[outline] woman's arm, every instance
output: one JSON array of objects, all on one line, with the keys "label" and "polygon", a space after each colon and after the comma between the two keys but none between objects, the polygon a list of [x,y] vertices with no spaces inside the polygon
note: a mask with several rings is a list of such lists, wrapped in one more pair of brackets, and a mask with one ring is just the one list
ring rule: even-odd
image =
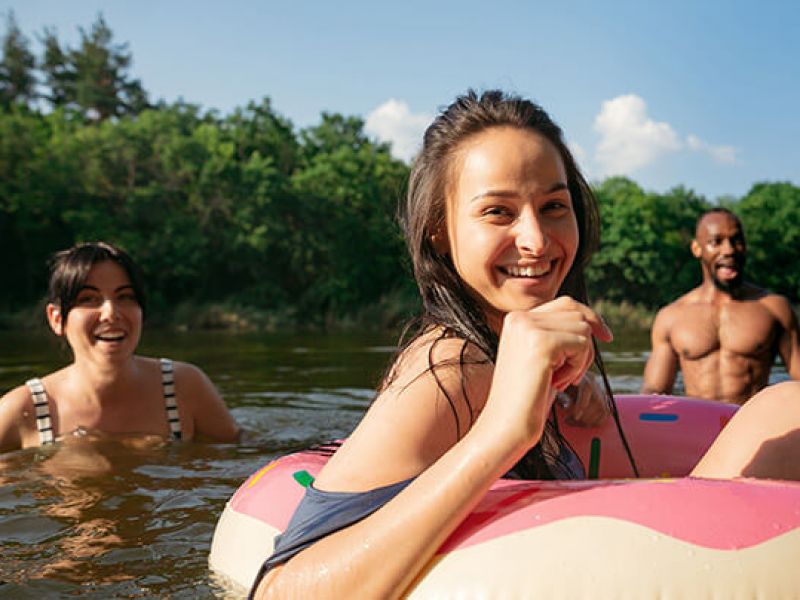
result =
[{"label": "woman's arm", "polygon": [[[257,588],[256,598],[314,597],[335,598],[356,594],[360,597],[393,598],[403,594],[442,543],[474,507],[495,480],[507,471],[540,437],[556,390],[578,381],[592,360],[591,332],[606,340],[610,335],[590,309],[566,299],[527,313],[511,313],[506,317],[487,401],[471,429],[429,464],[411,484],[386,505],[363,520],[320,541],[269,573]],[[414,415],[421,413],[440,429],[422,433],[444,437],[452,436],[453,419],[430,372],[413,380],[393,396],[387,389],[354,435],[361,452],[342,450],[351,457],[349,461],[332,459],[332,474],[325,469],[316,482],[321,489],[349,491],[367,486],[359,472],[364,464],[383,464],[392,472],[385,484],[414,474],[407,463],[430,455]],[[399,447],[385,434],[392,429],[394,439],[412,439],[416,448],[399,461],[394,451]],[[452,398],[460,394],[459,377],[447,377],[443,384]],[[467,381],[468,390],[487,384]],[[355,485],[344,465],[350,463]]]},{"label": "woman's arm", "polygon": [[[23,447],[22,435],[20,430],[21,423],[26,419],[25,406],[29,406],[29,414],[34,411],[29,390],[26,386],[20,386],[5,394],[0,400],[0,452],[6,452],[16,450]],[[36,419],[31,414],[27,415],[29,421]]]},{"label": "woman's arm", "polygon": [[184,407],[188,407],[194,426],[194,436],[198,438],[216,442],[236,442],[239,438],[240,430],[214,385],[202,370],[191,364],[180,362],[174,362],[175,385],[177,394]]}]

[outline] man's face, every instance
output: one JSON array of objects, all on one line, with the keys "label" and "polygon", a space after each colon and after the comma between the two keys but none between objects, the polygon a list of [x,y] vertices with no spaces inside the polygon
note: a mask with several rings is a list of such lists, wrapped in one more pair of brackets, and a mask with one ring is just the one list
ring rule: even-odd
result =
[{"label": "man's face", "polygon": [[726,292],[731,292],[740,286],[743,281],[743,272],[746,256],[746,248],[743,231],[737,219],[725,213],[711,213],[703,218],[698,227],[695,239],[692,244],[692,253],[700,260],[702,268],[717,288]]}]

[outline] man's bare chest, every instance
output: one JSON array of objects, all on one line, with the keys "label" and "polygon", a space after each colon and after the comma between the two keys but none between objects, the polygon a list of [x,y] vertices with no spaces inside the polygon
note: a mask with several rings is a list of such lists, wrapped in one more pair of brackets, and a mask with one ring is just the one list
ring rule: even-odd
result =
[{"label": "man's bare chest", "polygon": [[760,358],[774,351],[780,324],[765,307],[756,302],[742,302],[720,307],[711,305],[697,304],[682,307],[677,320],[670,333],[672,345],[682,360],[698,360],[716,353],[735,355],[745,357]]}]

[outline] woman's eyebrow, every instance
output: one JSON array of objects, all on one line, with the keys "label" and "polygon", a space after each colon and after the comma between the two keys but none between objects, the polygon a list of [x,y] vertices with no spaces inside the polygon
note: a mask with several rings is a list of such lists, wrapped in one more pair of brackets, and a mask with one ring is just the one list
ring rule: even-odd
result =
[{"label": "woman's eyebrow", "polygon": [[[519,192],[513,190],[499,189],[490,189],[476,195],[470,199],[470,203],[485,197],[516,198],[520,196]],[[541,195],[545,195],[564,190],[568,190],[568,184],[562,181],[560,181],[553,184],[545,191]]]},{"label": "woman's eyebrow", "polygon": [[[85,284],[80,288],[79,292],[82,291],[87,290],[91,291],[100,292],[100,289],[92,285]],[[133,284],[125,284],[116,288],[114,291],[117,292],[127,289],[133,289]]]}]

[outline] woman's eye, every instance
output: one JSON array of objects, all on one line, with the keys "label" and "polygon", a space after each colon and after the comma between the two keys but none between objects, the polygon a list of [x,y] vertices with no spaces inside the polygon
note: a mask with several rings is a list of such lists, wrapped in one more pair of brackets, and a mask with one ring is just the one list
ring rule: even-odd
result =
[{"label": "woman's eye", "polygon": [[569,205],[565,202],[561,200],[553,200],[546,203],[543,207],[543,212],[552,213],[557,213],[567,211],[570,209]]},{"label": "woman's eye", "polygon": [[75,304],[79,306],[98,306],[101,302],[100,297],[95,295],[81,295],[76,298]]},{"label": "woman's eye", "polygon": [[131,292],[126,293],[118,295],[118,300],[129,303],[138,303],[136,295]]},{"label": "woman's eye", "polygon": [[495,217],[511,217],[511,212],[508,208],[500,206],[493,206],[487,208],[482,211],[482,216]]}]

